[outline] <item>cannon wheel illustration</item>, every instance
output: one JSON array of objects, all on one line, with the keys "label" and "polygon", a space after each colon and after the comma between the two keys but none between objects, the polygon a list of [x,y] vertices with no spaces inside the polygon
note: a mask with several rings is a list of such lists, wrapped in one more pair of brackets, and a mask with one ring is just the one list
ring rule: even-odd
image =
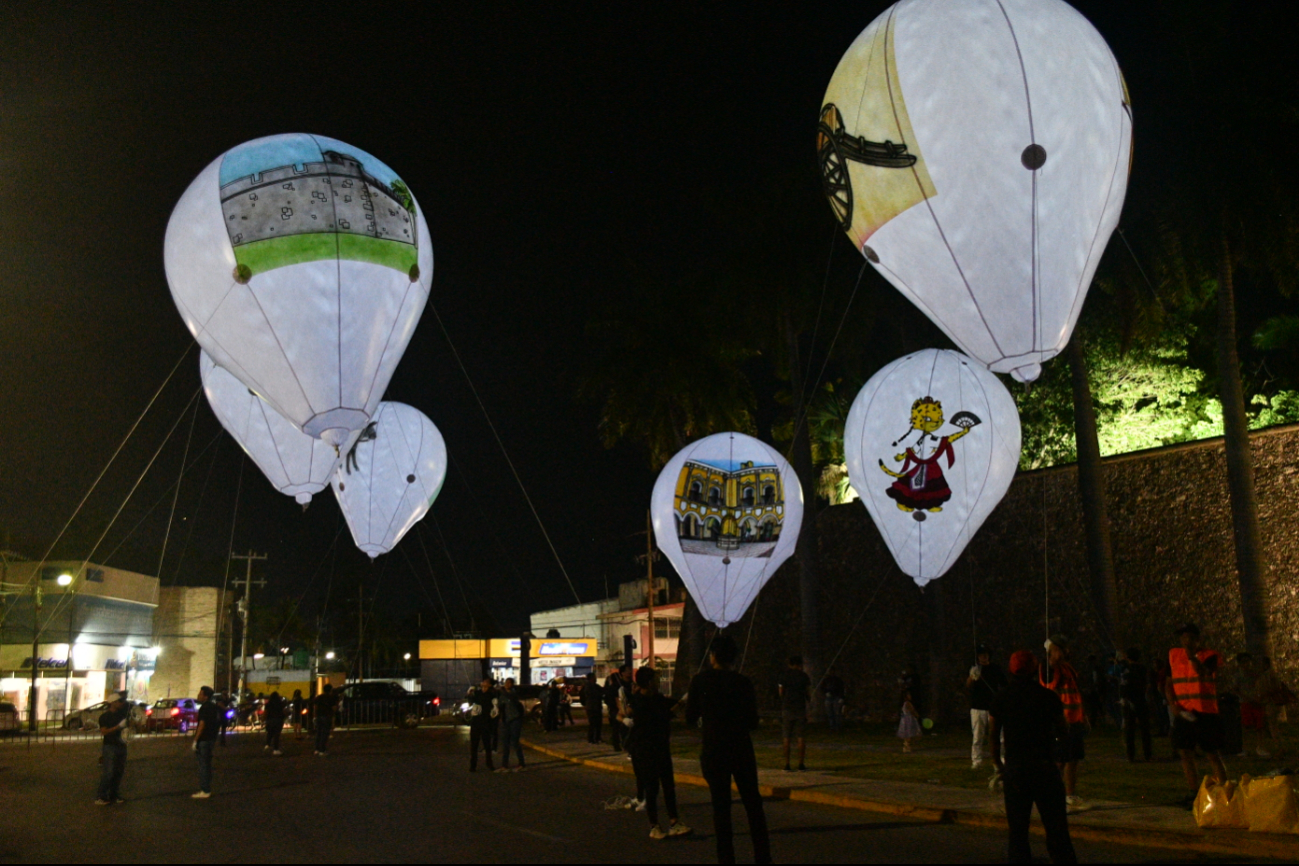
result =
[{"label": "cannon wheel illustration", "polygon": [[838,144],[845,134],[841,114],[835,105],[829,103],[823,108],[818,126],[817,143],[818,158],[822,174],[824,192],[843,230],[850,230],[853,219],[853,195],[845,156],[841,151]]}]

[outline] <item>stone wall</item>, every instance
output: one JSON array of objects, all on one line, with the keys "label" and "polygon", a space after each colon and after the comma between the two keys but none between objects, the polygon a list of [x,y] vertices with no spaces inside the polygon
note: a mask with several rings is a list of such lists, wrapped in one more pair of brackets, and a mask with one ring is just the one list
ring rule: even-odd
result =
[{"label": "stone wall", "polygon": [[[1040,650],[1047,628],[1073,636],[1075,663],[1083,667],[1089,654],[1105,652],[1108,636],[1099,635],[1090,593],[1076,466],[1019,473],[1010,490],[953,568],[922,591],[899,571],[860,501],[827,509],[819,517],[820,538],[822,659],[827,663],[840,650],[836,666],[849,688],[848,705],[873,718],[895,718],[900,704],[897,678],[910,665],[921,683],[914,697],[929,713],[956,720],[967,708],[962,687],[976,641],[989,644],[1000,661],[1020,646]],[[1209,646],[1234,654],[1244,647],[1222,439],[1212,440],[1108,458],[1104,472],[1126,644],[1142,648],[1148,658],[1166,655],[1176,625],[1188,620],[1199,623]],[[1262,532],[1268,566],[1268,608],[1276,667],[1292,686],[1299,678],[1299,425],[1258,432],[1252,436]],[[746,650],[744,671],[754,677],[763,707],[775,707],[775,676],[800,645],[798,566],[792,559],[775,575],[745,619],[728,630]]]}]

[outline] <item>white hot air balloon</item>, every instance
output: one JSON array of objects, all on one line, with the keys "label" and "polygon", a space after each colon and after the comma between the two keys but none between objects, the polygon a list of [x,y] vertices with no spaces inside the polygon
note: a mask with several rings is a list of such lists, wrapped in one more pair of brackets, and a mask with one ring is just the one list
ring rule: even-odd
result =
[{"label": "white hot air balloon", "polygon": [[719,433],[694,442],[667,462],[652,491],[651,514],[657,544],[680,575],[704,617],[722,628],[741,618],[768,579],[794,551],[803,518],[803,495],[797,476],[783,457],[769,445],[742,433]]},{"label": "white hot air balloon", "polygon": [[[219,421],[279,492],[291,496],[305,508],[315,494],[326,488],[339,458],[333,446],[303,433],[227,371],[217,365],[206,352],[200,352],[200,374],[207,399]],[[343,444],[346,450],[359,434],[358,430]]]},{"label": "white hot air balloon", "polygon": [[380,404],[375,420],[335,468],[332,485],[357,547],[373,558],[390,551],[427,512],[441,490],[447,467],[447,452],[443,437],[431,421],[420,411],[402,403],[386,401]]},{"label": "white hot air balloon", "polygon": [[862,32],[841,60],[826,91],[816,140],[826,194],[841,226],[872,265],[935,322],[961,349],[990,368],[1027,382],[1038,378],[1041,364],[1062,351],[1075,325],[1092,278],[1121,211],[1130,167],[1132,116],[1126,86],[1114,56],[1093,25],[1063,0],[904,0],[886,10]]},{"label": "white hot air balloon", "polygon": [[929,349],[898,359],[874,374],[855,399],[845,425],[844,446],[850,480],[901,569],[922,586],[946,573],[1005,494],[1017,470],[1021,444],[1020,420],[1012,397],[996,376],[963,354],[954,351]]},{"label": "white hot air balloon", "polygon": [[198,175],[175,206],[166,233],[164,260],[171,293],[189,329],[206,352],[303,431],[340,449],[351,433],[367,427],[425,306],[432,275],[432,247],[424,217],[409,189],[393,171],[368,153],[333,139],[305,134],[284,134],[247,142],[221,155]]}]

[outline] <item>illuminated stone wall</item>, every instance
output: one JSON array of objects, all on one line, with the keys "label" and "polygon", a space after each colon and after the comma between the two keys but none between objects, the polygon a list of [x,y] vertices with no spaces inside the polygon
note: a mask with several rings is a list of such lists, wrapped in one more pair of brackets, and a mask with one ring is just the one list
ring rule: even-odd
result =
[{"label": "illuminated stone wall", "polygon": [[[1073,635],[1075,664],[1085,665],[1087,655],[1106,649],[1090,601],[1084,532],[1074,465],[1019,474],[1007,495],[951,571],[922,591],[897,569],[860,501],[824,510],[820,516],[822,658],[827,662],[843,646],[837,667],[849,686],[849,704],[875,718],[896,716],[899,707],[897,679],[904,666],[913,666],[921,682],[917,697],[944,717],[959,718],[967,708],[962,687],[976,640],[989,644],[1001,662],[1016,647],[1040,650],[1046,630],[1048,584],[1051,631]],[[1105,479],[1121,607],[1126,617],[1127,643],[1142,648],[1148,658],[1166,656],[1175,626],[1189,619],[1200,624],[1208,644],[1232,655],[1244,646],[1222,439],[1216,439],[1105,459]],[[1299,426],[1257,432],[1253,442],[1262,535],[1269,568],[1268,601],[1275,664],[1291,686],[1299,684]],[[754,676],[764,706],[775,707],[775,677],[788,655],[799,651],[798,562],[793,559],[780,570],[759,598],[744,671]],[[744,648],[754,612],[729,629]]]}]

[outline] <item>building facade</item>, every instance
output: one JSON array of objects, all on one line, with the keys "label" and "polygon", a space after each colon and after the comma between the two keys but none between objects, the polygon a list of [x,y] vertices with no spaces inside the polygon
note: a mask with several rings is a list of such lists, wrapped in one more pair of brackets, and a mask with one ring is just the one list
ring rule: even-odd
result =
[{"label": "building facade", "polygon": [[773,465],[755,465],[754,461],[726,462],[685,461],[678,478],[674,500],[677,532],[683,552],[711,555],[760,555],[779,539],[784,518],[784,491],[779,469]]}]

